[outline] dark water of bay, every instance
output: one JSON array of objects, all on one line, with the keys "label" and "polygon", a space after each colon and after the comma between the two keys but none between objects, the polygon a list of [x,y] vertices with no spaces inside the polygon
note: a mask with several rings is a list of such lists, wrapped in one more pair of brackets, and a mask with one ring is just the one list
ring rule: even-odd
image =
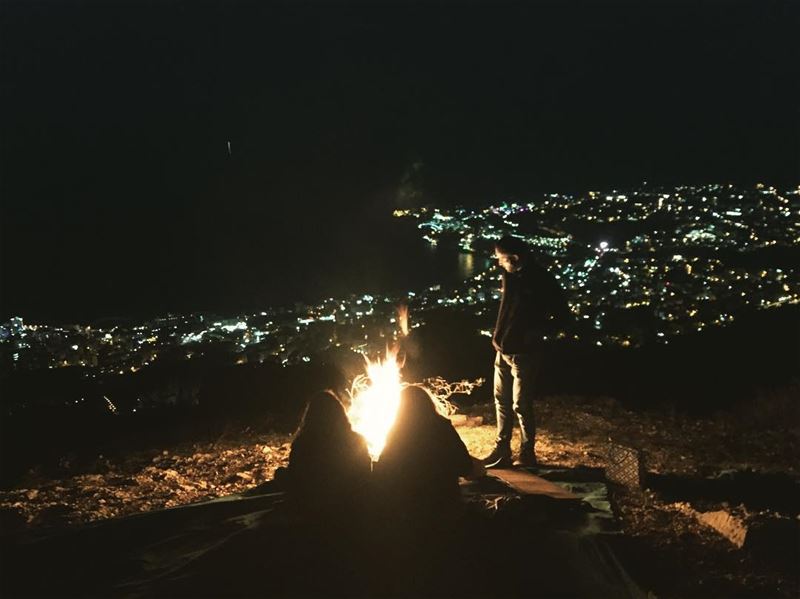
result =
[{"label": "dark water of bay", "polygon": [[303,235],[301,244],[283,231],[277,232],[265,245],[271,255],[269,261],[246,260],[247,268],[235,268],[236,276],[226,278],[226,284],[214,292],[207,302],[209,310],[242,310],[257,309],[265,305],[283,305],[299,301],[312,302],[322,298],[339,297],[362,293],[402,295],[410,291],[419,292],[432,285],[454,283],[473,276],[488,265],[487,257],[461,252],[454,243],[434,246],[423,240],[414,220],[393,218],[387,215],[368,216],[330,221],[311,234]]},{"label": "dark water of bay", "polygon": [[114,252],[96,253],[91,264],[67,260],[46,279],[36,278],[36,293],[24,294],[25,287],[17,288],[19,300],[4,309],[5,317],[19,315],[29,322],[84,323],[110,319],[141,319],[170,313],[211,312],[224,316],[328,298],[367,293],[401,295],[410,291],[419,292],[434,284],[449,284],[474,275],[487,265],[485,257],[459,252],[455,244],[433,247],[423,239],[413,219],[392,218],[390,210],[308,213],[292,208],[267,217],[263,214],[253,218],[222,218],[197,225],[165,226],[162,233],[148,236],[145,243],[117,244]]}]

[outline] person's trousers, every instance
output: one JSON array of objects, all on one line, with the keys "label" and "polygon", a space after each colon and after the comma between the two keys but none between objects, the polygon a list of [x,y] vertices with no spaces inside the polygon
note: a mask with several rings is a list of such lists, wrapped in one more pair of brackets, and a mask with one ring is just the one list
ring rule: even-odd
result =
[{"label": "person's trousers", "polygon": [[535,419],[533,405],[536,380],[540,368],[541,358],[539,354],[505,354],[497,352],[494,367],[494,396],[497,420],[497,446],[509,449],[514,425],[514,415],[519,420],[521,435],[521,451],[533,450],[535,439]]}]

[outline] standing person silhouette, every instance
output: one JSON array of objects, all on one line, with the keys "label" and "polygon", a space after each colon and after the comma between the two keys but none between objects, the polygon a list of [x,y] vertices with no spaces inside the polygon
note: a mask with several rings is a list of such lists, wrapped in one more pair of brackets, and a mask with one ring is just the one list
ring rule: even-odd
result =
[{"label": "standing person silhouette", "polygon": [[515,414],[519,421],[521,436],[520,454],[514,465],[535,466],[537,462],[535,452],[535,419],[533,406],[537,378],[544,354],[543,337],[552,325],[550,321],[566,317],[569,311],[564,293],[552,275],[533,260],[524,241],[513,236],[505,236],[495,243],[495,256],[502,270],[502,296],[492,342],[496,352],[494,367],[494,397],[497,420],[497,434],[494,450],[482,460],[486,468],[499,468],[512,466],[511,441]]}]

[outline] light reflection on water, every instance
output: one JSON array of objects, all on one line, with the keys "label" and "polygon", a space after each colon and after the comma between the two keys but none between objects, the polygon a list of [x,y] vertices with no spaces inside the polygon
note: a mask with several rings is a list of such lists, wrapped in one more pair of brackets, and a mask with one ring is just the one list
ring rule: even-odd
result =
[{"label": "light reflection on water", "polygon": [[476,252],[464,252],[451,247],[426,243],[425,248],[430,260],[428,267],[436,270],[439,274],[439,282],[446,282],[451,283],[472,278],[491,266],[491,261],[486,257]]},{"label": "light reflection on water", "polygon": [[459,277],[463,279],[472,278],[475,274],[475,259],[474,254],[470,252],[471,253],[459,253],[458,258],[458,271]]}]

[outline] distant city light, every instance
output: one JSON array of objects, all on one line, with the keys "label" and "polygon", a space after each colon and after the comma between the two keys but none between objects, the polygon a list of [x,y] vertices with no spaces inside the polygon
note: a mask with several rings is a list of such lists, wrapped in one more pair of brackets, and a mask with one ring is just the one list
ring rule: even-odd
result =
[{"label": "distant city light", "polygon": [[[478,208],[408,209],[394,215],[416,219],[420,236],[431,244],[468,252],[459,254],[459,275],[466,278],[399,293],[360,292],[305,304],[225,317],[221,314],[168,316],[126,327],[98,328],[27,324],[17,316],[0,325],[0,344],[7,344],[7,367],[16,370],[83,366],[98,375],[136,372],[159,359],[155,350],[174,357],[168,348],[191,344],[204,344],[178,353],[181,359],[202,358],[206,344],[225,343],[238,363],[271,361],[285,366],[312,361],[321,353],[336,346],[354,351],[374,350],[396,333],[395,306],[405,302],[416,316],[412,329],[424,324],[426,311],[456,309],[476,317],[476,332],[489,338],[500,292],[498,272],[487,269],[493,241],[512,232],[528,243],[565,292],[571,309],[580,321],[581,335],[589,344],[636,347],[655,337],[662,343],[672,336],[731,323],[737,311],[748,305],[764,310],[800,303],[800,266],[777,269],[762,261],[751,267],[748,260],[728,263],[728,257],[775,247],[800,248],[800,212],[795,208],[798,192],[709,185],[668,189],[641,188],[624,192],[573,194],[548,193],[544,196]],[[591,237],[600,225],[622,221],[628,236],[594,242]],[[653,325],[637,326],[628,309],[655,317]],[[527,226],[533,211],[537,225]]]}]

